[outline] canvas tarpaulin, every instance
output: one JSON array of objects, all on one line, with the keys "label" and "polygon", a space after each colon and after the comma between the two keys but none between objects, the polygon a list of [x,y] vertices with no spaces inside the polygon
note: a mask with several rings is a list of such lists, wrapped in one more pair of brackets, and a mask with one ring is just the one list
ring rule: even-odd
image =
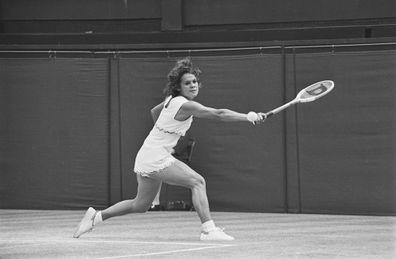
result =
[{"label": "canvas tarpaulin", "polygon": [[[368,51],[310,52],[255,54],[244,55],[194,56],[192,61],[203,70],[201,77],[203,87],[197,100],[210,107],[227,108],[242,112],[270,110],[293,98],[298,91],[307,85],[319,80],[332,79],[336,84],[335,89],[328,95],[312,103],[298,105],[273,117],[258,127],[244,123],[226,123],[195,118],[190,132],[196,141],[191,167],[205,177],[212,210],[278,212],[316,212],[382,214],[395,214],[395,101],[396,69],[394,50]],[[133,198],[136,193],[136,178],[132,171],[135,156],[153,124],[149,110],[163,100],[162,90],[166,83],[166,76],[176,59],[168,57],[122,57],[108,58],[56,58],[44,59],[14,58],[0,59],[1,97],[1,172],[0,191],[2,208],[81,208],[89,206],[105,207],[122,199]],[[189,198],[185,196],[177,198],[176,191],[168,197],[181,200]]]},{"label": "canvas tarpaulin", "polygon": [[[282,134],[282,123],[278,121],[269,122],[267,127],[255,127],[246,123],[228,123],[198,119],[194,119],[191,133],[197,142],[192,159],[191,166],[207,180],[207,188],[211,203],[214,207],[221,210],[268,211],[283,211],[283,176],[284,172]],[[200,79],[204,85],[197,100],[210,107],[227,108],[246,113],[252,110],[260,110],[276,105],[282,101],[281,55],[254,55],[252,56],[194,57],[194,64],[203,71]],[[134,157],[153,124],[149,110],[163,100],[161,94],[166,82],[164,79],[176,60],[162,59],[130,59],[124,58],[120,60],[121,74],[120,81],[122,124],[123,154],[129,154],[123,161],[123,172],[129,175],[132,170]],[[136,193],[136,180],[132,177],[125,176],[124,197],[133,197]]]},{"label": "canvas tarpaulin", "polygon": [[297,108],[297,124],[299,164],[297,169],[300,177],[300,186],[301,194],[300,198],[301,212],[363,213],[367,214],[379,212],[390,213],[396,213],[396,154],[395,150],[396,114],[395,100],[396,96],[396,51],[360,51],[351,53],[305,53],[296,54],[295,61],[295,70],[297,90],[303,85],[316,80],[332,78],[336,83],[334,91],[324,98],[315,103],[302,105]]},{"label": "canvas tarpaulin", "polygon": [[36,59],[0,59],[0,70],[2,103],[1,143],[1,169],[0,192],[2,208],[23,208],[27,209],[42,208],[60,209],[65,208],[85,208],[88,204],[99,205],[107,200],[108,158],[108,64],[107,59]]}]

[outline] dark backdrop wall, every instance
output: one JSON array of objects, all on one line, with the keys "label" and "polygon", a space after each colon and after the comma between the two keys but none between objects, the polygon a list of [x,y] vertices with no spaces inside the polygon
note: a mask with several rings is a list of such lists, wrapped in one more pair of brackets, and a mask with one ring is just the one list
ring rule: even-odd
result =
[{"label": "dark backdrop wall", "polygon": [[1,118],[2,118],[0,135],[1,151],[0,156],[1,166],[0,195],[2,208],[83,208],[86,204],[103,205],[107,200],[109,130],[108,111],[108,59],[25,59],[0,59]]},{"label": "dark backdrop wall", "polygon": [[[296,91],[289,91],[289,96],[294,95],[300,85],[312,79],[331,78],[336,82],[335,91],[325,98],[316,103],[298,106],[294,114],[288,114],[288,118],[295,124],[297,163],[290,168],[289,175],[295,173],[299,182],[299,207],[302,212],[334,212],[353,213],[357,211],[369,214],[375,211],[389,210],[395,212],[396,160],[395,147],[396,111],[395,106],[396,60],[395,51],[374,51],[368,52],[360,51],[351,53],[299,53],[288,56],[289,60],[294,63],[294,67],[290,69],[289,74],[293,74]],[[387,200],[388,195],[393,198]]]},{"label": "dark backdrop wall", "polygon": [[[332,79],[337,83],[334,92],[316,102],[300,105],[267,121],[263,126],[254,127],[246,124],[234,123],[227,124],[196,119],[191,130],[197,143],[191,166],[204,175],[208,183],[208,192],[213,210],[276,212],[355,213],[360,214],[396,214],[395,185],[395,115],[396,51],[392,49],[377,51],[369,50],[337,52],[331,51],[301,51],[296,48],[280,52],[251,54],[229,53],[214,56],[194,55],[193,60],[203,71],[202,80],[204,84],[199,101],[212,107],[225,107],[244,112],[251,110],[268,110],[289,100],[306,85],[324,79]],[[1,208],[84,208],[88,206],[105,207],[115,202],[135,196],[136,180],[132,171],[135,154],[152,126],[149,109],[159,102],[167,73],[176,59],[165,57],[158,58],[121,56],[105,58],[0,58],[1,120],[0,132],[1,154],[1,177],[0,186]]]},{"label": "dark backdrop wall", "polygon": [[[191,166],[207,179],[208,191],[213,207],[222,210],[230,210],[235,209],[235,204],[240,210],[251,211],[283,211],[283,167],[282,124],[277,124],[270,128],[255,127],[240,123],[233,123],[227,124],[196,119],[191,131],[197,142]],[[194,61],[204,72],[201,78],[204,85],[198,100],[211,107],[228,108],[243,112],[263,109],[263,104],[274,106],[282,101],[282,92],[278,89],[282,85],[281,60],[281,55],[261,55],[241,56],[194,57]],[[125,59],[120,59],[121,71],[120,83],[121,87],[122,135],[123,154],[131,154],[123,160],[123,173],[131,172],[135,156],[149,130],[152,126],[152,120],[148,111],[157,104],[161,102],[161,93],[165,83],[164,79],[169,69],[175,61],[167,59]],[[125,197],[132,197],[136,194],[135,185],[135,178],[125,177],[126,181],[123,187]],[[269,139],[266,134],[272,135]]]}]

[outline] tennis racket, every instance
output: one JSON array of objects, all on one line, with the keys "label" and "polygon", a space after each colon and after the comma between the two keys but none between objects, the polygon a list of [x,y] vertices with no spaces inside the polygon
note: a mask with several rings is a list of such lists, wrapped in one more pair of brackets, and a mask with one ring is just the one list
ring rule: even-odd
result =
[{"label": "tennis racket", "polygon": [[311,102],[316,100],[329,93],[334,87],[334,82],[330,80],[326,80],[318,82],[317,82],[301,90],[293,100],[281,106],[266,113],[267,118],[275,114],[276,114],[285,109],[296,104],[301,103]]}]

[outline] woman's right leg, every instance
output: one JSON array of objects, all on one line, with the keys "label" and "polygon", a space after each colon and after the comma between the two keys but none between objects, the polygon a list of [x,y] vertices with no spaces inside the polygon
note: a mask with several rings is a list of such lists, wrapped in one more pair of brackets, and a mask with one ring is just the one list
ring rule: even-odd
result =
[{"label": "woman's right leg", "polygon": [[192,199],[193,205],[202,223],[206,222],[211,220],[211,218],[208,200],[206,192],[206,183],[203,177],[197,173],[183,162],[177,160],[173,164],[166,168],[152,175],[151,177],[159,180],[171,185],[175,185],[185,187],[191,189],[192,193]]},{"label": "woman's right leg", "polygon": [[197,212],[202,224],[202,230],[200,240],[207,241],[215,241],[234,240],[234,238],[224,233],[221,229],[216,227],[214,222],[211,218],[206,190],[206,183],[203,177],[197,173],[186,164],[178,160],[172,164],[172,165],[152,175],[152,177],[159,180],[172,185],[176,185],[190,188],[192,192],[192,199],[194,207]]}]

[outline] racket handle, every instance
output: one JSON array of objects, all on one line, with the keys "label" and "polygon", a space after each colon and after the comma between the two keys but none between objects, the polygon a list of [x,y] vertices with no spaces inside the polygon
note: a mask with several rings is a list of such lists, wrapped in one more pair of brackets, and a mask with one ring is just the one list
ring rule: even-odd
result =
[{"label": "racket handle", "polygon": [[295,105],[297,102],[298,104],[298,100],[295,99],[277,108],[272,110],[267,113],[265,114],[267,114],[267,118],[273,116],[273,115],[278,113],[282,111],[291,106]]},{"label": "racket handle", "polygon": [[269,112],[267,113],[266,114],[266,118],[268,118],[274,115],[274,113],[273,112]]}]

